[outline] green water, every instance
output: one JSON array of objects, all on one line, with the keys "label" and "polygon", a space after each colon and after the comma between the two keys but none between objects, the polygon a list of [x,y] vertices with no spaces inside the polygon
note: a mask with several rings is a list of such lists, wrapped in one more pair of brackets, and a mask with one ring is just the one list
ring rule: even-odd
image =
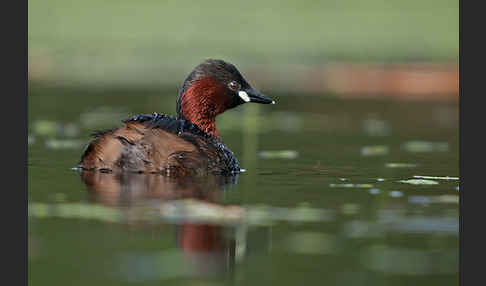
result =
[{"label": "green water", "polygon": [[[125,176],[121,178],[108,174],[90,180],[95,185],[87,186],[78,171],[73,170],[92,131],[119,126],[121,120],[135,114],[157,112],[174,114],[176,88],[165,91],[137,90],[129,91],[40,88],[31,87],[29,97],[29,136],[28,187],[29,210],[28,241],[29,250],[28,265],[29,285],[366,285],[458,285],[459,194],[458,109],[457,103],[388,101],[384,100],[345,100],[330,96],[312,96],[267,94],[276,99],[277,105],[246,105],[230,111],[218,118],[218,125],[224,142],[237,156],[246,172],[237,177],[237,184],[222,185],[219,180],[180,181],[154,176]],[[418,186],[398,181],[411,179],[422,180]]]}]

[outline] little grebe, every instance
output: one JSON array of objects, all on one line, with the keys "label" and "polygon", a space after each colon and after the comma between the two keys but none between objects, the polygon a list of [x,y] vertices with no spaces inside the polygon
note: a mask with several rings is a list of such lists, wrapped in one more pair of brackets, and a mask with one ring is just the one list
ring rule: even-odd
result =
[{"label": "little grebe", "polygon": [[104,172],[112,172],[127,171],[140,173],[183,174],[201,170],[206,170],[223,174],[236,174],[240,172],[240,166],[234,155],[222,142],[216,126],[216,116],[227,110],[247,102],[267,104],[275,104],[273,100],[263,95],[249,85],[233,64],[220,60],[209,59],[198,65],[186,78],[179,93],[177,104],[177,118],[164,114],[147,114],[137,115],[124,121],[124,127],[93,133],[95,138],[88,145],[82,156],[79,166],[82,170],[98,170]]}]

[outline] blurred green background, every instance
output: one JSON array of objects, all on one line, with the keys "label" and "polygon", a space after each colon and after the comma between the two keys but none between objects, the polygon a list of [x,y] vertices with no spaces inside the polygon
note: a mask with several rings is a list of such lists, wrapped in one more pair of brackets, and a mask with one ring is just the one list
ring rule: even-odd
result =
[{"label": "blurred green background", "polygon": [[100,1],[30,0],[28,5],[29,75],[31,82],[47,82],[61,84],[104,85],[146,85],[161,86],[179,84],[191,69],[205,58],[222,58],[235,64],[244,72],[255,66],[278,70],[299,70],[295,67],[321,66],[331,62],[457,62],[459,46],[458,0],[430,0],[426,1],[378,0],[360,1],[356,0],[298,1],[232,1],[214,0],[210,1],[112,0]]}]

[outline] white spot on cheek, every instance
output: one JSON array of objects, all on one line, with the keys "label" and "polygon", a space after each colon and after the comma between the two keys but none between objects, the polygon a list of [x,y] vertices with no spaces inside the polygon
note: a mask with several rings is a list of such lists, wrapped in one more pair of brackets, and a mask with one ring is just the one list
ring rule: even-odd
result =
[{"label": "white spot on cheek", "polygon": [[246,102],[250,102],[250,99],[248,95],[245,91],[239,91],[238,94],[240,97],[241,98]]}]

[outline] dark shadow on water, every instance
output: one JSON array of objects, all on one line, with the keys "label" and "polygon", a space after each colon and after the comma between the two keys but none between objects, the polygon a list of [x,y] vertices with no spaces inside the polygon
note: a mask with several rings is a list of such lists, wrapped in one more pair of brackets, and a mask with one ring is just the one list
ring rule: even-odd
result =
[{"label": "dark shadow on water", "polygon": [[150,174],[149,175],[130,173],[106,173],[91,171],[82,171],[81,178],[86,185],[92,201],[104,204],[110,206],[123,206],[152,199],[166,200],[185,199],[191,198],[207,202],[218,203],[220,195],[232,185],[237,184],[238,176],[218,176],[214,175],[200,176],[186,176],[181,178]]}]

